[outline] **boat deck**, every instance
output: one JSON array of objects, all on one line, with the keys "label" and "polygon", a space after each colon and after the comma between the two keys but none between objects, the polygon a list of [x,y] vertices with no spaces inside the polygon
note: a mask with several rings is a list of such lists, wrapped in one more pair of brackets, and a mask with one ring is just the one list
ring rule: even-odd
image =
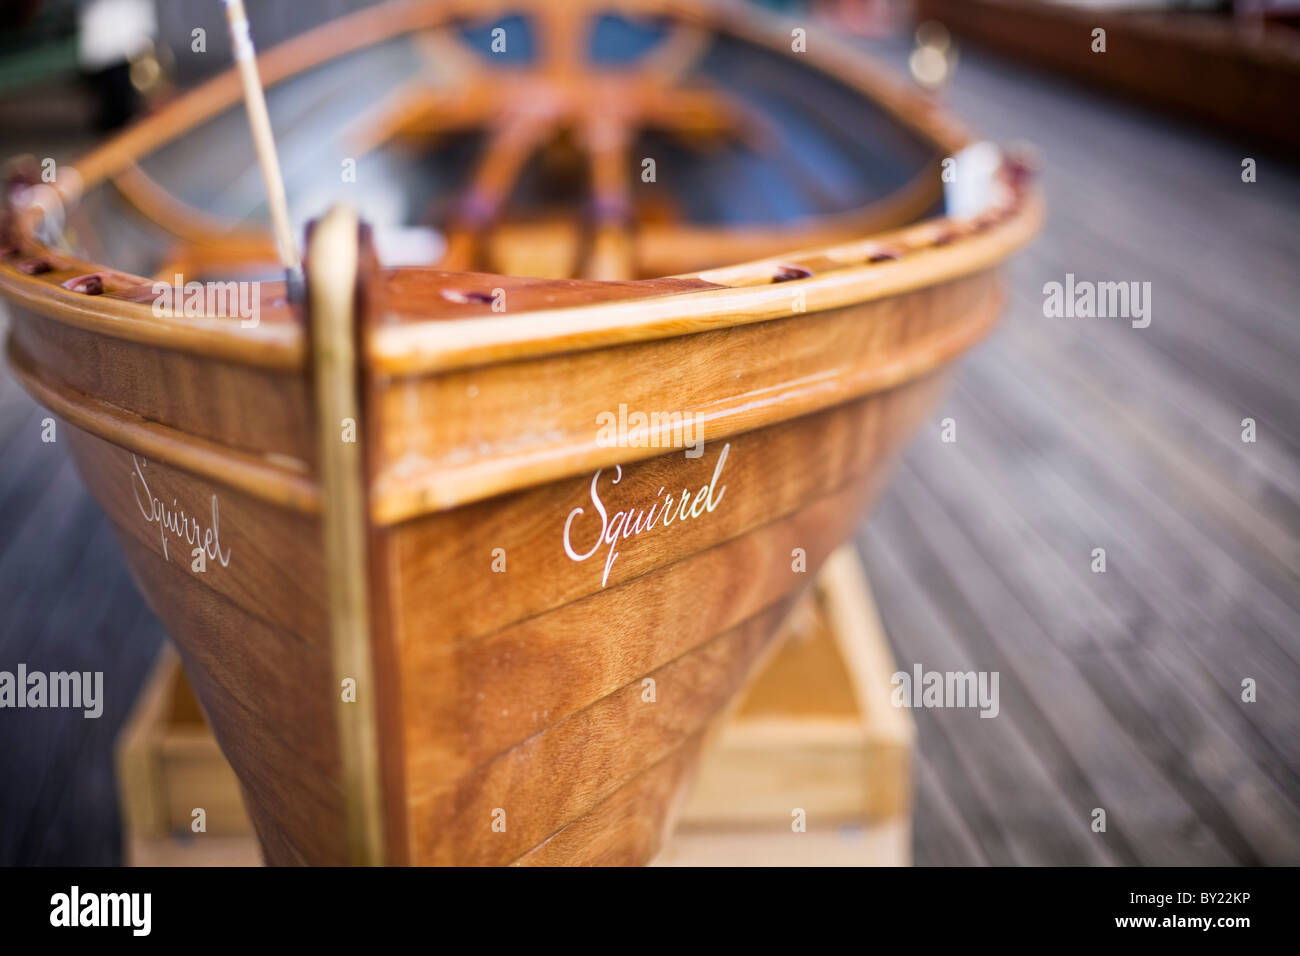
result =
[{"label": "boat deck", "polygon": [[[1000,141],[1031,140],[1041,149],[1051,217],[1040,240],[1013,262],[1010,310],[998,335],[963,363],[954,389],[913,444],[888,493],[858,538],[901,669],[999,671],[1000,714],[988,721],[971,710],[920,710],[914,857],[917,863],[1300,863],[1300,475],[1299,172],[1259,154],[1258,183],[1239,179],[1244,148],[965,49],[949,104],[972,125]],[[111,745],[164,634],[131,585],[106,523],[80,485],[63,445],[40,442],[41,413],[3,370],[0,379],[0,667],[105,670],[106,710],[95,722],[69,711],[5,712],[0,747],[0,863],[114,863],[120,859]],[[1146,330],[1117,319],[1045,319],[1042,286],[1069,273],[1081,279],[1151,281],[1154,319]],[[1258,682],[1258,702],[1240,701],[1242,678]],[[1239,440],[1246,416],[1258,421],[1258,442]],[[1107,573],[1092,573],[1092,550],[1106,548]],[[943,418],[956,421],[957,441],[940,441]],[[1108,814],[1105,834],[1089,829],[1098,806]],[[4,136],[0,154],[35,147]]]}]

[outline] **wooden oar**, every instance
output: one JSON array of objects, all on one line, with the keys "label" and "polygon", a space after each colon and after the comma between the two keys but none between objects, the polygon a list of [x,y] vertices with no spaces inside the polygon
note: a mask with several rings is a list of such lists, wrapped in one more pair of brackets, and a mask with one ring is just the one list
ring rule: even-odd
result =
[{"label": "wooden oar", "polygon": [[290,222],[285,191],[263,89],[258,72],[255,53],[243,0],[223,0],[230,32],[233,54],[241,80],[251,131],[268,197],[268,202],[279,256],[286,273],[290,298],[297,298],[303,290],[301,261]]}]

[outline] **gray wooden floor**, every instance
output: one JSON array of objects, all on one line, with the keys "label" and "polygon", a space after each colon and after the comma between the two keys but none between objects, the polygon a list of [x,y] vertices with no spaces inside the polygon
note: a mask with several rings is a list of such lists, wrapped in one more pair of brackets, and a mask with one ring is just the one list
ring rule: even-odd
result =
[{"label": "gray wooden floor", "polygon": [[[1297,371],[1300,360],[1300,173],[1268,157],[965,50],[950,105],[993,139],[1033,141],[1041,150],[1051,217],[1043,237],[1013,264],[1010,309],[1000,332],[965,361],[952,392],[913,445],[882,505],[858,536],[900,667],[1000,672],[1000,715],[988,721],[972,710],[921,710],[914,855],[918,863],[1300,863],[1300,424]],[[61,445],[38,441],[40,413],[4,372],[0,381],[0,670],[24,660],[46,669],[104,669],[109,705],[98,722],[63,713],[6,712],[0,737],[0,863],[112,863],[120,856],[110,745],[163,634],[131,585],[106,525],[81,488]],[[1154,321],[1143,331],[1116,320],[1043,318],[1041,288],[1071,272],[1082,279],[1151,281]],[[1259,160],[1259,182],[1240,182],[1240,161],[1247,154]],[[1239,440],[1244,417],[1258,420],[1258,442]],[[1258,681],[1258,702],[1240,701],[1242,678]],[[957,442],[940,442],[939,421],[956,420]],[[1108,814],[1105,834],[1089,829],[1094,807]],[[1107,550],[1107,573],[1089,570],[1097,547]]]},{"label": "gray wooden floor", "polygon": [[[1000,332],[963,363],[956,387],[912,446],[888,494],[858,537],[901,669],[999,671],[1002,709],[996,720],[958,709],[917,711],[920,734],[915,854],[918,863],[1102,863],[1133,864],[1300,863],[1300,200],[1300,174],[1275,159],[966,49],[948,103],[974,127],[997,141],[1031,140],[1040,150],[1051,217],[1040,240],[1012,264],[1010,307]],[[1124,320],[1044,318],[1042,287],[1070,273],[1080,279],[1151,281],[1151,327],[1137,330]],[[1240,181],[1244,156],[1258,160],[1258,182]],[[940,442],[940,419],[957,422],[957,442]],[[1258,442],[1243,444],[1241,420],[1257,421]],[[1257,681],[1258,702],[1241,702],[1243,678]],[[1090,829],[1094,807],[1106,810],[1106,833]],[[1107,571],[1092,573],[1092,550],[1106,550]]]},{"label": "gray wooden floor", "polygon": [[[42,671],[104,671],[104,715],[86,720],[78,710],[0,710],[0,864],[109,865],[121,862],[120,824],[112,759],[114,739],[165,635],[135,589],[107,523],[82,486],[63,443],[42,443],[42,421],[49,414],[36,406],[11,377],[6,363],[0,360],[0,669],[12,672],[19,661]],[[0,103],[0,158],[26,153],[70,161],[89,146],[90,105],[73,90],[60,88]]]}]

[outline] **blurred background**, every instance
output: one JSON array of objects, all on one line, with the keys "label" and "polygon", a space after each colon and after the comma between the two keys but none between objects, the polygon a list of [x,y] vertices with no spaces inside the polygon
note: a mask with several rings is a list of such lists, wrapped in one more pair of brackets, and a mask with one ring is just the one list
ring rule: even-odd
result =
[{"label": "blurred background", "polygon": [[[998,333],[960,363],[954,387],[920,435],[857,540],[898,669],[998,671],[1001,713],[988,721],[973,710],[917,710],[907,855],[917,864],[1300,864],[1300,123],[1300,5],[1287,2],[1046,2],[1042,0],[837,0],[756,4],[808,26],[812,56],[819,30],[838,35],[933,93],[972,129],[997,142],[1032,144],[1050,216],[1042,236],[1011,262],[1008,310]],[[133,587],[106,522],[84,491],[61,445],[32,441],[44,416],[4,369],[0,376],[0,668],[103,670],[111,688],[101,720],[84,721],[77,712],[0,711],[0,864],[117,864],[124,858],[113,744],[166,636]],[[153,110],[231,62],[218,0],[11,0],[0,5],[0,158],[27,153],[66,163],[134,116]],[[1152,323],[1044,317],[1044,284],[1078,279],[1151,282]],[[249,0],[250,21],[260,49],[368,3],[359,0]],[[957,441],[941,441],[942,420],[955,422]],[[1106,832],[1093,831],[1095,808],[1106,809]],[[1243,701],[1243,681],[1254,681],[1256,699]],[[190,51],[201,27],[207,53]]]}]

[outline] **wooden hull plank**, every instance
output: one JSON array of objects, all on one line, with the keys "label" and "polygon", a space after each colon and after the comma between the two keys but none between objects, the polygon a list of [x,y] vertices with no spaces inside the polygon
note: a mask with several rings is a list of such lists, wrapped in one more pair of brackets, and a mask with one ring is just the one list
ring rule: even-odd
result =
[{"label": "wooden hull plank", "polygon": [[[397,578],[392,586],[406,612],[398,621],[398,646],[422,642],[450,644],[491,633],[515,622],[575,601],[746,533],[887,465],[931,405],[943,383],[942,376],[922,379],[891,391],[708,446],[700,459],[686,459],[678,452],[626,466],[618,486],[612,486],[613,471],[603,474],[598,489],[608,514],[631,507],[641,512],[671,493],[676,515],[683,488],[693,497],[711,480],[724,447],[728,451],[717,489],[727,488],[713,513],[655,528],[618,542],[618,553],[602,586],[609,547],[604,544],[583,562],[571,560],[563,551],[565,522],[576,507],[585,511],[571,526],[570,542],[581,555],[598,539],[601,523],[592,503],[590,474],[401,525],[389,539]],[[443,568],[484,569],[461,577],[448,593]],[[506,573],[490,572],[495,547],[505,549]]]},{"label": "wooden hull plank", "polygon": [[516,866],[638,866],[655,857],[669,832],[708,736],[707,732],[690,737],[669,755],[626,784],[595,808],[512,862]]},{"label": "wooden hull plank", "polygon": [[[861,514],[880,481],[855,481],[801,511],[621,585],[527,620],[488,637],[446,649],[421,642],[410,649],[404,670],[422,691],[407,698],[406,709],[412,772],[451,773],[471,767],[711,639],[801,588],[842,539],[845,525]],[[690,589],[699,596],[690,602],[674,599]],[[805,559],[796,568],[795,549],[802,549]],[[700,581],[717,583],[715,587],[693,588]],[[727,573],[736,568],[751,569],[741,576]]]},{"label": "wooden hull plank", "polygon": [[[121,534],[149,550],[176,573],[190,578],[195,588],[212,591],[283,633],[323,652],[328,648],[320,583],[322,579],[319,526],[305,516],[274,507],[233,490],[198,479],[182,471],[133,454],[76,428],[71,430],[74,459],[99,505],[114,521]],[[191,531],[177,533],[145,515],[161,514],[169,524],[174,515],[178,529],[182,512]],[[195,546],[204,548],[205,572],[193,572]],[[199,522],[197,533],[189,521]]]},{"label": "wooden hull plank", "polygon": [[[654,702],[647,700],[648,687],[638,680],[532,738],[448,786],[426,791],[417,779],[411,780],[413,862],[432,864],[507,864],[573,819],[587,812],[626,782],[698,732],[732,700],[769,647],[794,598],[790,598],[645,677],[654,681]],[[495,812],[504,811],[505,831],[493,830]]]}]

